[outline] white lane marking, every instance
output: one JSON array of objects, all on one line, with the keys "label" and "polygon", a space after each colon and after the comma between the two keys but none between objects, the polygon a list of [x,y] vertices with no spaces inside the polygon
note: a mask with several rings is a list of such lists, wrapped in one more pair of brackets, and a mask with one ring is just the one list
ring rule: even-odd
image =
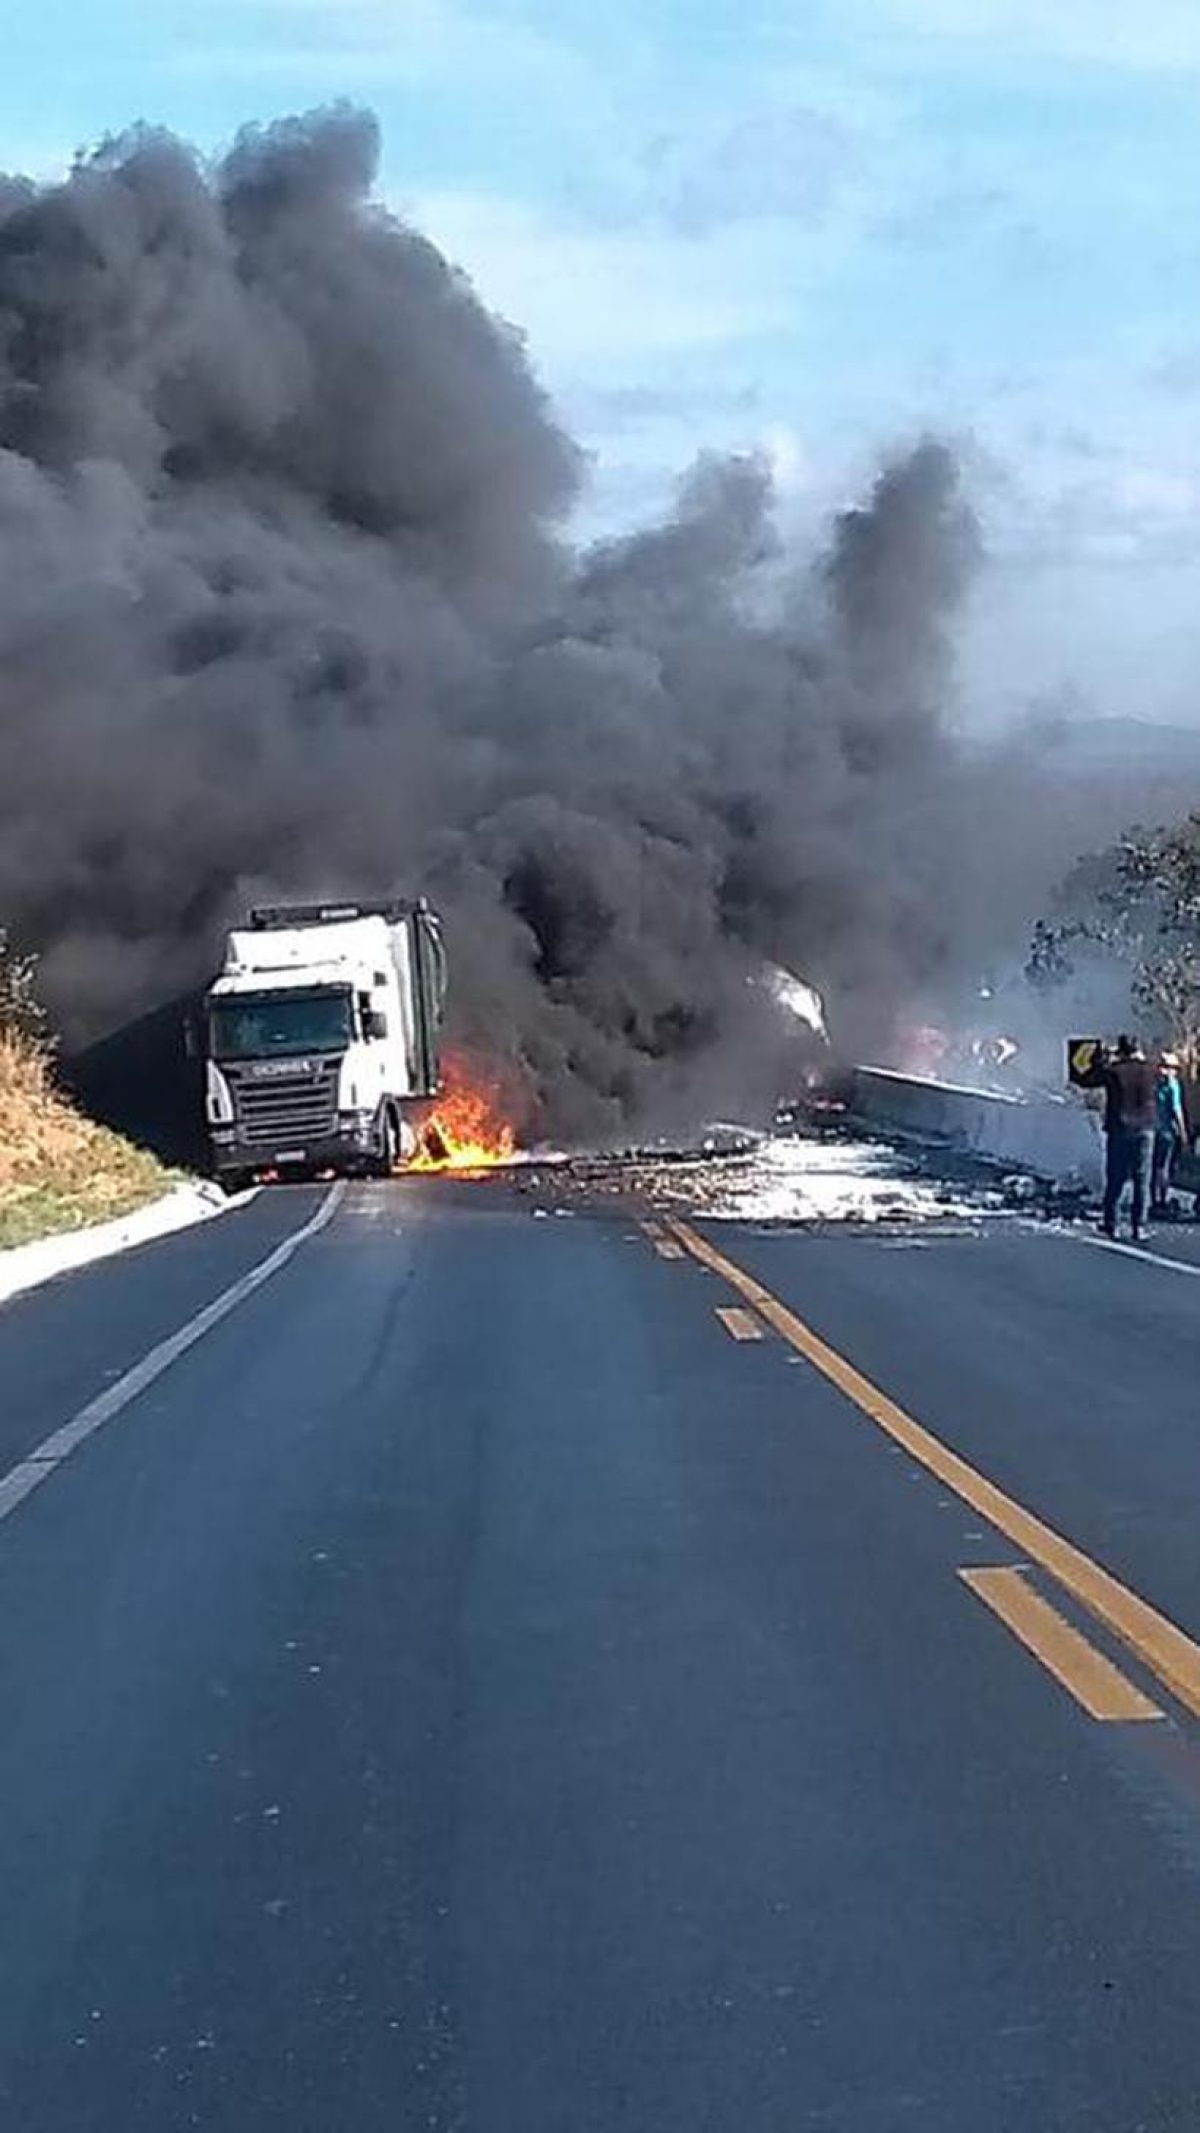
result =
[{"label": "white lane marking", "polygon": [[23,1461],[7,1473],[0,1482],[0,1519],[8,1516],[26,1496],[32,1492],[53,1468],[49,1465],[31,1458]]},{"label": "white lane marking", "polygon": [[757,1342],[766,1339],[766,1330],[761,1321],[750,1311],[740,1306],[716,1307],[715,1314],[733,1339],[738,1342]]},{"label": "white lane marking", "polygon": [[1076,1231],[1071,1233],[1075,1242],[1161,1267],[1192,1278],[1200,1278],[1200,1265],[1173,1259],[1141,1246],[1083,1232]]},{"label": "white lane marking", "polygon": [[115,1417],[216,1326],[287,1265],[299,1248],[330,1223],[343,1197],[344,1183],[335,1183],[312,1218],[275,1247],[272,1252],[168,1338],[157,1344],[137,1363],[0,1478],[0,1521],[6,1517],[89,1437]]}]

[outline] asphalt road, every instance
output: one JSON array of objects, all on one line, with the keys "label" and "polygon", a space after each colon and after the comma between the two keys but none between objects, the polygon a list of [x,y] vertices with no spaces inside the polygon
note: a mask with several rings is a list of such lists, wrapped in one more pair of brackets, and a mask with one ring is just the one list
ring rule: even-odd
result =
[{"label": "asphalt road", "polygon": [[977,1234],[817,1237],[721,1225],[647,1232],[627,1207],[555,1213],[534,1194],[431,1183],[271,1193],[221,1220],[0,1308],[0,1471],[25,1477],[0,1498],[0,2127],[10,2133],[803,2133],[1180,2133],[1200,2127],[1200,1584],[1196,1276],[1005,1223]]}]

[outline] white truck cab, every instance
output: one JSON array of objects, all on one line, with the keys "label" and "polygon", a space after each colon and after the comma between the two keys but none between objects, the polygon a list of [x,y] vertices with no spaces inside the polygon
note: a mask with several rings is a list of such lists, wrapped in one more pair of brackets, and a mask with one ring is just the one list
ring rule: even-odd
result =
[{"label": "white truck cab", "polygon": [[420,1125],[441,1086],[439,1037],[446,990],[446,964],[439,920],[425,901],[259,907],[228,938],[223,970],[205,996],[204,1043],[207,1118],[215,1170],[230,1185],[264,1172],[299,1175],[320,1171],[387,1174],[416,1150]]}]

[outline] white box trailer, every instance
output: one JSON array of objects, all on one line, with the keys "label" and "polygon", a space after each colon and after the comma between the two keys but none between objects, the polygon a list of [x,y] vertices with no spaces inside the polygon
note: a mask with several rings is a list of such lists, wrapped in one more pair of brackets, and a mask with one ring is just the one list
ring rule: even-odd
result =
[{"label": "white box trailer", "polygon": [[421,1125],[441,1087],[440,1032],[446,989],[446,962],[439,919],[424,900],[258,907],[228,938],[223,970],[205,996],[203,1021],[207,1119],[215,1173],[230,1186],[267,1171],[292,1176],[318,1172],[387,1174],[416,1150]]}]

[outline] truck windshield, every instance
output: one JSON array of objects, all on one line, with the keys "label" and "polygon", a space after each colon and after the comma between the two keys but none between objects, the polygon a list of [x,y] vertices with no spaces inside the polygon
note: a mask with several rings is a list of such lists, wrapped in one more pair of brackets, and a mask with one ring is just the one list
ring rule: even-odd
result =
[{"label": "truck windshield", "polygon": [[216,1059],[238,1059],[343,1051],[353,1037],[350,995],[344,991],[325,991],[251,996],[214,1001],[210,1007],[211,1055]]}]

